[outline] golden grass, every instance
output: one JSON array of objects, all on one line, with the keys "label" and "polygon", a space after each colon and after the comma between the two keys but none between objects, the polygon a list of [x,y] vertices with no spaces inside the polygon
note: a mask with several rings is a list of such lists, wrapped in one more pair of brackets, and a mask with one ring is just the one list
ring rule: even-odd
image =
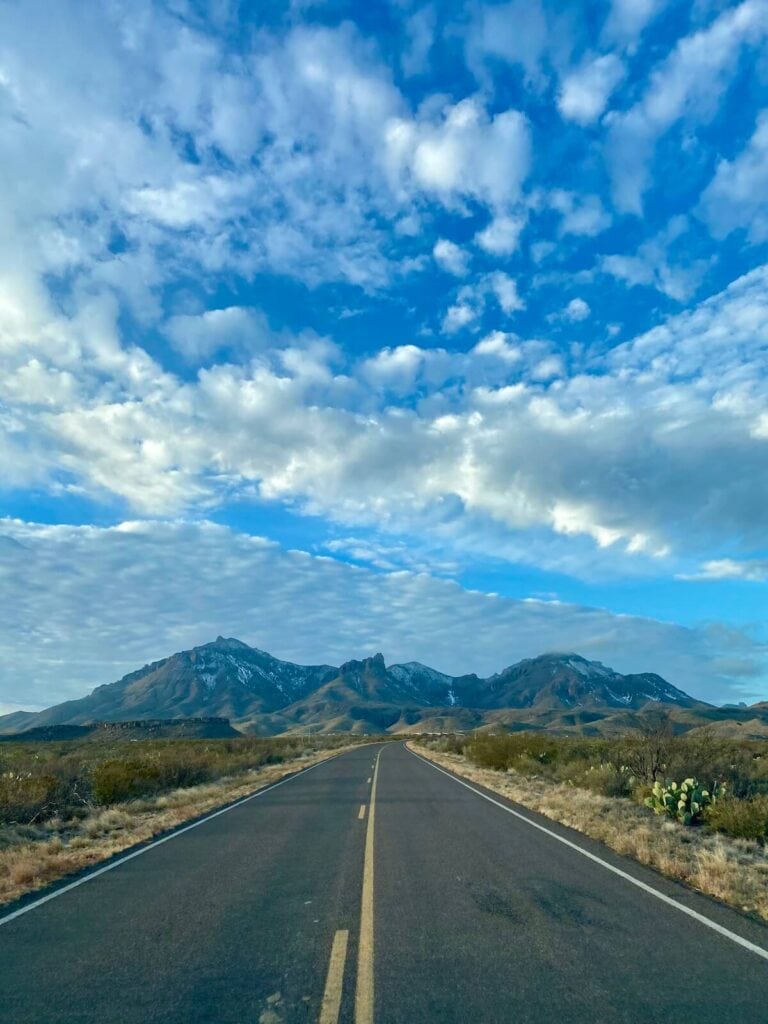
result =
[{"label": "golden grass", "polygon": [[461,755],[436,752],[410,741],[408,745],[424,757],[517,803],[600,841],[618,853],[630,857],[725,903],[768,920],[768,856],[765,849],[752,840],[730,839],[703,828],[689,828],[654,813],[628,799],[601,796],[590,791],[540,778],[528,778],[513,771],[502,772],[473,766]]},{"label": "golden grass", "polygon": [[358,743],[343,747],[304,754],[280,764],[263,766],[243,774],[129,803],[97,809],[85,817],[66,821],[55,819],[33,826],[11,826],[0,829],[0,906],[73,873],[93,865],[201,814],[251,794],[295,771],[323,761],[344,751],[357,748]]}]

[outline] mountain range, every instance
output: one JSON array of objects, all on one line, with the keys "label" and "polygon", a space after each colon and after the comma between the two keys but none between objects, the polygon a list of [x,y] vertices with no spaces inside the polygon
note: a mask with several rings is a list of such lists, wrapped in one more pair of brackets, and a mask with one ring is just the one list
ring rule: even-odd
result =
[{"label": "mountain range", "polygon": [[[298,731],[401,732],[457,730],[491,726],[514,728],[555,728],[561,731],[600,733],[627,726],[635,714],[651,707],[665,706],[690,725],[721,718],[721,710],[694,699],[655,673],[621,674],[596,661],[590,661],[574,653],[551,653],[524,660],[486,678],[474,674],[451,676],[416,662],[388,665],[381,654],[340,665],[299,665],[281,660],[236,639],[219,637],[214,641],[149,664],[113,683],[99,686],[89,696],[59,704],[40,712],[18,712],[0,717],[0,734],[17,734],[33,729],[43,735],[55,727],[134,720],[227,719],[239,730],[263,735]],[[728,716],[765,718],[768,724],[768,709],[729,710]]]}]

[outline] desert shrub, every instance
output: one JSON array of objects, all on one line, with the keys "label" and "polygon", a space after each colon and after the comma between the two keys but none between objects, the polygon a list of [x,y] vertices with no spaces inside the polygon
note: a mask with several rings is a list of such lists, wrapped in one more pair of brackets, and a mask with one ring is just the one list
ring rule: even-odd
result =
[{"label": "desert shrub", "polygon": [[687,825],[699,824],[703,819],[706,808],[724,794],[723,787],[716,784],[711,788],[706,787],[693,778],[688,778],[679,786],[673,781],[663,784],[657,780],[654,784],[650,796],[645,799],[645,804],[657,814],[665,814]]},{"label": "desert shrub", "polygon": [[611,763],[604,763],[596,766],[591,766],[585,771],[571,778],[573,784],[607,797],[628,797],[632,794],[637,781],[626,766],[617,766]]},{"label": "desert shrub", "polygon": [[768,834],[768,795],[760,794],[747,799],[739,799],[732,796],[719,800],[707,808],[705,814],[706,821],[712,828],[734,837],[759,840],[763,841]]},{"label": "desert shrub", "polygon": [[468,736],[465,734],[450,734],[442,736],[436,737],[431,737],[428,744],[431,748],[444,753],[463,754],[468,742]]},{"label": "desert shrub", "polygon": [[52,808],[53,800],[57,787],[57,779],[51,775],[36,775],[7,771],[0,775],[0,822],[28,824],[44,815]]},{"label": "desert shrub", "polygon": [[[205,739],[167,738],[127,739],[113,731],[105,730],[95,737],[63,741],[23,742],[13,741],[0,743],[0,823],[40,822],[55,816],[66,818],[88,813],[94,803],[102,805],[151,796],[164,792],[243,773],[266,764],[273,764],[312,750],[333,749],[356,739],[344,734],[325,736],[234,737],[227,739]],[[358,737],[361,742],[374,737]]]},{"label": "desert shrub", "polygon": [[134,760],[108,760],[94,767],[91,782],[92,794],[95,802],[104,805],[117,803],[147,795],[160,789],[160,772],[156,767]]},{"label": "desert shrub", "polygon": [[476,734],[467,745],[464,752],[470,760],[480,767],[485,767],[500,770],[514,769],[524,774],[535,774],[541,771],[543,767],[552,765],[558,760],[558,741],[554,738],[526,732],[498,734]]}]

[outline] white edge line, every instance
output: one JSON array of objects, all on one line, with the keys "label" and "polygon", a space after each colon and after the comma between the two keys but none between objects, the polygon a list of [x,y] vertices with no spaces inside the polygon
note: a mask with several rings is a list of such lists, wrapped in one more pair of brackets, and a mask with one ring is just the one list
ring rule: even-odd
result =
[{"label": "white edge line", "polygon": [[271,791],[278,787],[299,777],[341,755],[334,754],[283,779],[213,812],[198,820],[152,842],[145,846],[90,872],[86,875],[0,918],[0,927],[28,912],[105,873],[217,817]]},{"label": "white edge line", "polygon": [[651,886],[581,847],[577,844],[551,830],[486,794],[427,759],[407,748],[417,758],[462,786],[534,828],[542,832],[665,903],[762,958],[768,961],[768,951],[722,926],[703,915],[655,889]]}]

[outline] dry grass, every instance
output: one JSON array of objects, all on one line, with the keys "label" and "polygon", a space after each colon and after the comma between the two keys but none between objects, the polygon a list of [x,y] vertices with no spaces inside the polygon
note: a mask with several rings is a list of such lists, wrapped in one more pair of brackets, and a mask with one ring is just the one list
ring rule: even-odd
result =
[{"label": "dry grass", "polygon": [[67,875],[93,865],[203,813],[251,794],[295,771],[320,762],[359,745],[359,744],[305,754],[279,764],[260,767],[244,774],[210,783],[176,790],[154,797],[100,809],[85,817],[66,821],[54,819],[32,826],[8,826],[0,829],[0,906],[31,891],[38,890]]},{"label": "dry grass", "polygon": [[504,772],[471,766],[462,755],[436,752],[411,742],[409,746],[428,759],[511,800],[600,841],[618,853],[630,857],[725,903],[768,920],[768,856],[765,849],[752,840],[730,839],[703,828],[691,828],[657,816],[629,799],[602,796],[580,788],[539,778],[527,778],[511,770]]}]

